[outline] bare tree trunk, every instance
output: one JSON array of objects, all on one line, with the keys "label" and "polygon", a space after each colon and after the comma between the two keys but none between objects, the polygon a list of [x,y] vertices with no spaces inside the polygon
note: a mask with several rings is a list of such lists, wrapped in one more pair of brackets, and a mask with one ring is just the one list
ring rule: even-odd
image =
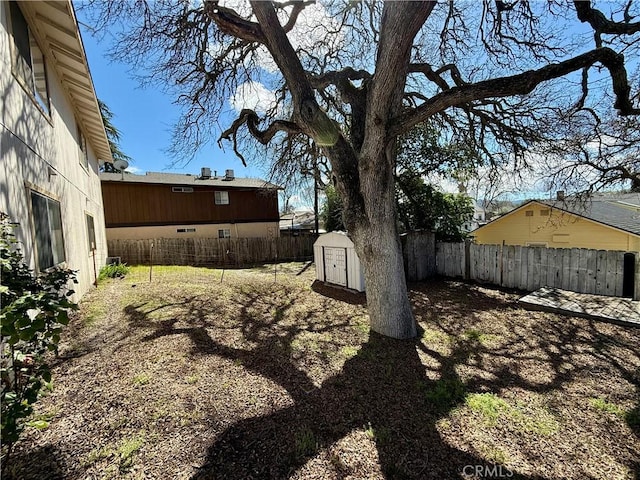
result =
[{"label": "bare tree trunk", "polygon": [[401,339],[412,338],[416,336],[416,327],[408,297],[401,248],[394,221],[381,218],[367,228],[363,228],[354,235],[356,250],[364,268],[368,309],[370,318],[371,330],[390,337]]},{"label": "bare tree trunk", "polygon": [[370,161],[362,161],[361,165],[377,165],[383,168],[360,168],[361,193],[367,220],[345,216],[345,224],[355,245],[356,251],[364,268],[369,316],[372,330],[387,336],[400,339],[412,338],[416,336],[416,326],[408,297],[401,246],[396,226],[395,195],[393,169],[395,162],[395,145],[393,141],[387,148],[371,155]]}]

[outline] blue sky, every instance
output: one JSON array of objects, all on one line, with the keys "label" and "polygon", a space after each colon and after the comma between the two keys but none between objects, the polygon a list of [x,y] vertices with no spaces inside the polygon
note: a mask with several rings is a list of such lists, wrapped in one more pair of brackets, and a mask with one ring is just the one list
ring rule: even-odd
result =
[{"label": "blue sky", "polygon": [[206,147],[186,166],[183,161],[171,166],[174,161],[166,152],[171,140],[171,130],[179,116],[179,108],[172,103],[172,98],[155,88],[142,88],[129,72],[129,66],[111,61],[105,54],[109,43],[108,36],[99,43],[85,26],[82,12],[77,12],[84,45],[98,98],[105,102],[114,114],[113,123],[121,132],[121,149],[133,159],[130,168],[134,173],[144,173],[148,171],[161,171],[183,173],[199,173],[201,167],[208,167],[221,173],[226,169],[234,169],[236,176],[265,177],[265,173],[255,166],[244,167],[230,147],[224,152],[218,148],[214,141],[212,145]]}]

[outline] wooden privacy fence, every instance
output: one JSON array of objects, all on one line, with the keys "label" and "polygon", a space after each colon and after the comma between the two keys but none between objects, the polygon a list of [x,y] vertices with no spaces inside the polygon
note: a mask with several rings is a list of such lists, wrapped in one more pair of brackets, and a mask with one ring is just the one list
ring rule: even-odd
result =
[{"label": "wooden privacy fence", "polygon": [[625,268],[625,256],[629,252],[582,249],[563,249],[501,245],[478,245],[469,243],[438,243],[436,249],[436,266],[438,274],[450,277],[461,277],[511,288],[532,291],[544,286],[555,287],[576,292],[614,296],[623,296],[625,274],[634,278],[635,292],[629,293],[637,299],[640,273],[638,265],[640,261],[636,252],[633,268]]},{"label": "wooden privacy fence", "polygon": [[136,240],[107,240],[109,256],[120,257],[122,262],[132,265],[147,265],[151,263],[158,265],[225,266],[234,266],[239,267],[278,261],[293,261],[310,259],[313,255],[313,244],[316,238],[303,236],[297,237],[217,239],[219,238],[167,238]]},{"label": "wooden privacy fence", "polygon": [[435,239],[435,233],[424,231],[411,231],[400,236],[403,253],[404,267],[407,280],[412,281],[421,281],[427,278],[432,277],[436,274]]}]

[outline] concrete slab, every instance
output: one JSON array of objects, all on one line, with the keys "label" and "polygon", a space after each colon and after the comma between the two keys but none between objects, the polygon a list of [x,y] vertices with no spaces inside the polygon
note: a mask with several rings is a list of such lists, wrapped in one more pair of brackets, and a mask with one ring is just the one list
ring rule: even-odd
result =
[{"label": "concrete slab", "polygon": [[519,301],[525,308],[549,311],[618,323],[633,326],[640,327],[640,301],[634,301],[630,299],[597,295],[577,293],[557,288],[545,287],[523,297]]}]

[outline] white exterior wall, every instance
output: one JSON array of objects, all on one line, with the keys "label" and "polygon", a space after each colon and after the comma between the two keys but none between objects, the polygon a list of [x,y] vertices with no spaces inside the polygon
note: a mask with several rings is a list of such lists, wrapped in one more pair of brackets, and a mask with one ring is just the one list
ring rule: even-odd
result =
[{"label": "white exterior wall", "polygon": [[[106,235],[109,240],[114,240],[131,239],[138,240],[162,238],[218,238],[218,230],[227,228],[230,232],[230,238],[263,238],[278,237],[279,233],[278,222],[253,222],[251,223],[240,223],[200,224],[196,225],[190,224],[181,225],[159,226],[114,227],[106,229]],[[177,232],[178,229],[195,229],[195,232]]]},{"label": "white exterior wall", "polygon": [[[98,161],[89,144],[89,169],[85,170],[80,161],[76,122],[72,107],[64,88],[51,67],[50,52],[43,51],[48,64],[47,77],[50,101],[50,117],[45,115],[36,105],[30,94],[22,88],[12,73],[11,62],[11,48],[12,40],[7,26],[8,3],[0,1],[0,210],[8,214],[19,225],[15,232],[21,244],[25,259],[32,268],[36,268],[33,222],[30,212],[30,189],[36,190],[60,202],[66,261],[68,267],[78,271],[78,284],[74,287],[76,291],[76,300],[90,288],[94,280],[93,258],[90,254],[85,216],[86,212],[94,217],[96,241],[96,267],[98,271],[105,262],[107,252],[102,199],[98,174]],[[50,170],[58,174],[49,175]]]},{"label": "white exterior wall", "polygon": [[331,232],[320,236],[314,244],[314,261],[316,268],[316,279],[325,282],[325,272],[323,248],[340,248],[346,250],[347,287],[359,291],[365,291],[365,287],[364,272],[360,261],[355,251],[353,242],[342,232]]}]

